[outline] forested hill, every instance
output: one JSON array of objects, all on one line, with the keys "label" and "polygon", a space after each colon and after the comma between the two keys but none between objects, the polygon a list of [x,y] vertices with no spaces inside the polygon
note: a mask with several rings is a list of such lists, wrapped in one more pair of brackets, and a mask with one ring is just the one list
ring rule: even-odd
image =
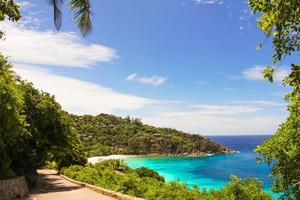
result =
[{"label": "forested hill", "polygon": [[74,121],[74,125],[77,131],[79,132],[88,156],[94,156],[116,154],[129,154],[146,155],[150,154],[171,155],[202,155],[210,153],[219,153],[234,152],[222,145],[217,144],[207,138],[193,134],[189,134],[169,128],[158,128],[144,124],[138,119],[123,118],[114,116],[114,115],[101,114],[97,116],[86,115],[82,116],[71,115]]}]

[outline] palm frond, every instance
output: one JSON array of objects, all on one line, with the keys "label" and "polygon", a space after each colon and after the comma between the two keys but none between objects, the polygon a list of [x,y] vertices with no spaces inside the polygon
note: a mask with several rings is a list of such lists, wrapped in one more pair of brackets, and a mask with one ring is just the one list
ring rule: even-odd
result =
[{"label": "palm frond", "polygon": [[90,0],[71,0],[70,3],[71,10],[74,12],[74,18],[76,21],[77,25],[81,32],[84,36],[88,34],[92,31],[92,28],[91,15],[94,15],[93,14],[90,8],[91,8],[91,5]]},{"label": "palm frond", "polygon": [[50,5],[53,6],[54,16],[54,23],[57,30],[59,30],[61,28],[62,22],[62,18],[61,5],[63,4],[63,0],[47,0]]}]

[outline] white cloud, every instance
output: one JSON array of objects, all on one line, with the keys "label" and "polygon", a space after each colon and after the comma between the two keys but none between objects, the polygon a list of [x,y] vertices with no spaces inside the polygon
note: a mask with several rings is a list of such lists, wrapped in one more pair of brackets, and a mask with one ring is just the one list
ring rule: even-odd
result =
[{"label": "white cloud", "polygon": [[[247,69],[243,72],[244,78],[245,78],[249,80],[263,80],[263,72],[265,68],[265,67],[260,65],[256,65],[256,66]],[[287,70],[283,68],[279,68],[275,73],[274,77],[274,81],[280,82],[289,74],[288,70]]]},{"label": "white cloud", "polygon": [[[220,105],[208,104],[193,105],[188,106],[195,109],[190,111],[162,111],[154,117],[143,118],[143,122],[156,126],[163,127],[169,127],[188,132],[209,135],[240,135],[271,134],[275,132],[279,124],[283,122],[286,116],[286,112],[279,115],[272,115],[271,113],[277,110],[276,106],[268,115],[267,107],[280,105],[270,101],[256,100],[258,101],[234,101],[227,104]],[[263,111],[266,115],[259,114]]]},{"label": "white cloud", "polygon": [[167,79],[167,77],[156,76],[156,75],[148,77],[142,76],[140,76],[136,73],[129,75],[126,80],[131,81],[135,81],[140,83],[149,85],[158,86],[164,84]]},{"label": "white cloud", "polygon": [[[266,134],[273,133],[279,123],[283,120],[284,116],[280,114],[279,118],[272,115],[263,117],[250,117],[249,114],[253,114],[263,109],[255,104],[271,104],[263,101],[251,102],[255,105],[243,105],[251,101],[239,102],[233,102],[236,104],[243,104],[239,105],[230,104],[220,105],[203,104],[190,106],[194,111],[179,111],[182,110],[190,110],[184,108],[185,104],[175,101],[155,100],[121,93],[100,85],[72,78],[55,75],[48,70],[26,65],[22,65],[18,64],[14,69],[18,74],[32,82],[34,86],[55,95],[57,100],[66,111],[76,114],[90,114],[95,115],[101,113],[117,113],[120,111],[126,111],[133,117],[133,113],[142,111],[143,115],[136,116],[141,119],[146,123],[158,126],[177,128],[177,129],[194,133],[211,134]],[[146,117],[148,113],[143,113],[149,108],[155,108],[156,105],[163,105],[164,110],[154,109],[148,110],[151,117]]]},{"label": "white cloud", "polygon": [[131,81],[135,79],[138,75],[139,74],[136,73],[129,75],[126,80],[127,80]]},{"label": "white cloud", "polygon": [[253,80],[262,80],[263,78],[263,73],[264,67],[262,66],[254,66],[254,67],[246,69],[243,73],[243,74],[246,79]]},{"label": "white cloud", "polygon": [[206,4],[211,4],[209,5],[216,4],[222,5],[223,3],[223,1],[217,0],[193,0],[195,1],[197,5]]},{"label": "white cloud", "polygon": [[251,101],[246,100],[242,101],[232,101],[232,104],[237,104],[250,105],[265,106],[281,106],[285,105],[283,103],[279,103],[271,101],[261,100],[255,100]]},{"label": "white cloud", "polygon": [[[73,32],[57,32],[49,30],[45,31],[38,30],[41,19],[33,15],[28,15],[19,23],[1,22],[0,29],[6,30],[6,40],[0,43],[0,51],[9,56],[16,63],[24,63],[22,64],[16,64],[15,70],[18,74],[32,82],[34,86],[56,96],[57,100],[65,110],[75,114],[84,114],[117,113],[120,111],[127,111],[131,114],[136,111],[142,113],[137,117],[142,118],[144,122],[159,126],[170,127],[195,133],[212,134],[266,134],[273,133],[277,125],[283,119],[272,116],[253,117],[255,113],[263,109],[262,106],[267,106],[272,104],[265,102],[232,102],[232,104],[220,105],[203,104],[191,106],[187,110],[179,101],[168,101],[152,99],[121,93],[94,83],[84,81],[73,78],[57,75],[48,70],[36,67],[33,65],[52,65],[64,67],[76,67],[87,68],[91,67],[99,62],[108,62],[118,57],[114,49],[98,44],[89,44]],[[127,77],[128,80],[156,86],[161,85],[167,80],[167,77],[154,76],[146,77],[136,74],[132,74]],[[197,4],[221,4],[224,2],[217,0],[196,0]],[[35,6],[26,2],[22,4],[24,9]],[[157,109],[152,105],[164,105],[162,110]],[[199,85],[206,85],[202,81]],[[144,115],[150,114],[151,118]],[[150,113],[145,112],[149,109]]]},{"label": "white cloud", "polygon": [[233,116],[227,117],[216,115],[209,115],[201,113],[193,112],[171,112],[167,113],[161,113],[161,115],[149,118],[144,118],[143,122],[153,125],[161,127],[172,127],[180,130],[199,134],[210,135],[244,135],[267,134],[273,134],[277,128],[280,123],[284,120],[284,116],[266,116],[247,118],[248,117]]},{"label": "white cloud", "polygon": [[0,29],[6,31],[6,38],[4,41],[0,41],[0,51],[4,54],[11,57],[13,62],[31,64],[52,65],[64,67],[75,67],[88,68],[99,62],[108,62],[118,57],[114,49],[98,44],[88,44],[76,34],[72,32],[56,32],[51,30],[43,31],[38,30],[37,27],[39,24],[39,18],[32,16],[26,16],[23,21],[17,22],[11,22],[5,21],[0,24]]},{"label": "white cloud", "polygon": [[164,103],[164,101],[158,101],[151,99],[120,93],[106,87],[92,83],[62,76],[56,75],[45,69],[43,69],[25,65],[18,65],[14,69],[22,78],[27,79],[34,84],[35,87],[54,95],[58,101],[66,111],[76,114],[93,114],[93,115],[101,113],[112,113],[118,110],[125,110],[130,111],[138,109],[148,105],[155,104]]},{"label": "white cloud", "polygon": [[193,113],[195,113],[199,114],[216,115],[230,115],[234,114],[251,113],[261,110],[260,108],[247,106],[243,106],[227,105],[219,105],[205,104],[202,104],[198,105],[193,105],[189,107],[197,108],[198,110]]}]

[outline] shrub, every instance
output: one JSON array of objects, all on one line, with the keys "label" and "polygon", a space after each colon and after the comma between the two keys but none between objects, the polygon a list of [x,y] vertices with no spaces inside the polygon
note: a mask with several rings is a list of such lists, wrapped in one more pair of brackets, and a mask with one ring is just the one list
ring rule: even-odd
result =
[{"label": "shrub", "polygon": [[73,179],[91,184],[108,189],[128,194],[137,197],[143,198],[147,200],[205,200],[216,200],[220,199],[225,200],[270,200],[272,199],[270,195],[263,191],[262,183],[256,179],[247,179],[241,180],[233,176],[232,181],[220,190],[210,190],[212,191],[201,190],[201,192],[197,186],[191,189],[185,184],[176,181],[165,183],[161,180],[163,178],[157,172],[143,167],[135,170],[130,169],[123,161],[121,165],[126,165],[124,173],[117,170],[118,166],[117,161],[108,160],[108,161],[101,162],[93,166],[88,166],[84,167],[77,165],[71,166],[62,170],[61,173]]},{"label": "shrub", "polygon": [[149,169],[145,167],[141,167],[136,169],[135,168],[135,172],[141,177],[150,177],[156,179],[160,181],[165,182],[164,177],[159,175],[156,171]]}]

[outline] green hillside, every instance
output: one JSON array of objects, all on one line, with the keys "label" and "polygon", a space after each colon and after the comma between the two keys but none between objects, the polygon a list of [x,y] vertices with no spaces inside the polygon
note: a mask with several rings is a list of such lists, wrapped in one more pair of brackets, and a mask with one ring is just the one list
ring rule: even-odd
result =
[{"label": "green hillside", "polygon": [[222,145],[217,144],[207,138],[193,134],[189,134],[170,128],[158,128],[144,124],[138,119],[123,118],[114,116],[114,115],[101,114],[97,116],[86,115],[82,116],[71,115],[75,123],[74,127],[79,132],[88,156],[94,156],[116,154],[126,154],[147,155],[151,154],[168,155],[202,155],[212,153],[216,153],[235,152],[230,149]]}]

